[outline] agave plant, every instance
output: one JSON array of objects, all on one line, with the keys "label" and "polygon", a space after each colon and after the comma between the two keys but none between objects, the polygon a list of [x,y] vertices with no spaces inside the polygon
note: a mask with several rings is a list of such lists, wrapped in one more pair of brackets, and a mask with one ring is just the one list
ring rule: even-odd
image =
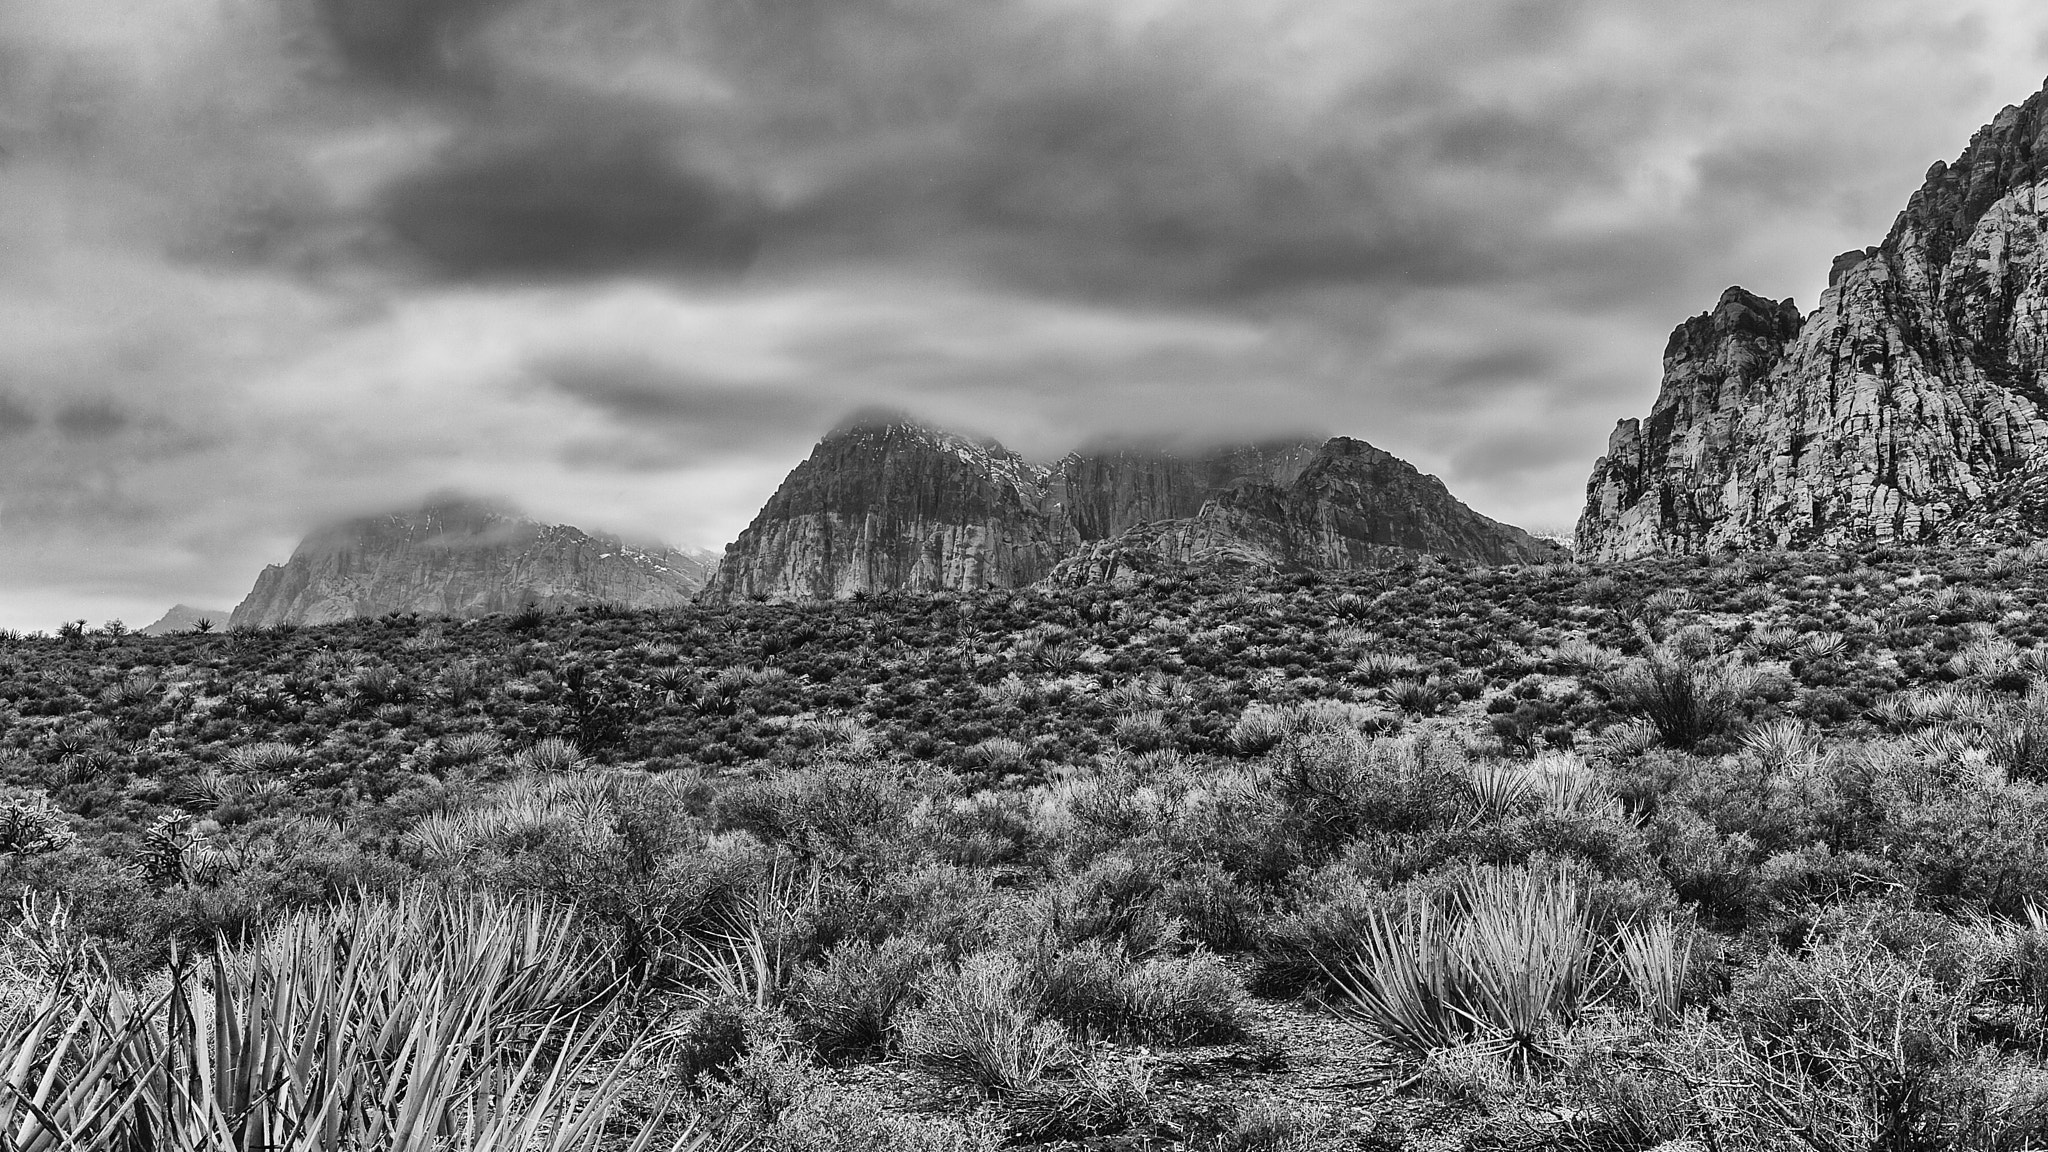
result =
[{"label": "agave plant", "polygon": [[1848,649],[1848,641],[1842,634],[1830,632],[1817,632],[1808,634],[1801,640],[1800,647],[1804,655],[1810,659],[1830,659],[1842,655]]},{"label": "agave plant", "polygon": [[1788,654],[1800,646],[1801,639],[1798,633],[1789,627],[1779,626],[1768,626],[1752,630],[1748,638],[1749,645],[1760,654],[1769,657],[1780,657]]}]

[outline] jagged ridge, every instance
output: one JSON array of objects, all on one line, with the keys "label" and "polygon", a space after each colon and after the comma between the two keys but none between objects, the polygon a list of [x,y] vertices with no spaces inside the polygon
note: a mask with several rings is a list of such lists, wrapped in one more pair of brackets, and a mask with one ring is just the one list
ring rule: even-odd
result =
[{"label": "jagged ridge", "polygon": [[1663,384],[1648,421],[1622,420],[1590,479],[1576,540],[1582,558],[1608,561],[1655,552],[1701,552],[1729,548],[1840,548],[1872,541],[1985,541],[2026,533],[2000,495],[2028,488],[2048,439],[2048,291],[2041,279],[2042,155],[2048,155],[2048,93],[2038,93],[1979,131],[1955,162],[1934,164],[1881,245],[1837,257],[1819,306],[1801,321],[1792,305],[1731,288],[1712,311],[1681,324],[1665,352]]},{"label": "jagged ridge", "polygon": [[1369,567],[1421,551],[1495,562],[1542,560],[1559,554],[1555,547],[1466,509],[1435,479],[1359,440],[1280,441],[1194,453],[1120,447],[1070,455],[1052,465],[1037,465],[992,441],[973,441],[891,413],[859,419],[830,433],[789,476],[723,558],[707,586],[707,595],[807,598],[889,589],[928,590],[1023,586],[1046,578],[1064,582],[1109,579],[1170,564],[1209,563],[1252,569]]}]

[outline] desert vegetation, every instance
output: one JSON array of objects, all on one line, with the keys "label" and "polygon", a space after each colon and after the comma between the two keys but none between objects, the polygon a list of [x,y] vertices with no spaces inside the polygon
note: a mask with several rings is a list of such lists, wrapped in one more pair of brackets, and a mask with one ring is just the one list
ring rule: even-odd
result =
[{"label": "desert vegetation", "polygon": [[985,1149],[1004,1145],[1229,1150],[1446,1148],[2027,1149],[2048,1133],[2048,549],[1946,554],[1880,549],[1606,566],[1467,567],[1424,558],[1392,570],[1238,583],[1192,570],[1121,585],[445,619],[405,615],[324,627],[140,637],[113,627],[0,637],[0,1147],[43,1148]]}]

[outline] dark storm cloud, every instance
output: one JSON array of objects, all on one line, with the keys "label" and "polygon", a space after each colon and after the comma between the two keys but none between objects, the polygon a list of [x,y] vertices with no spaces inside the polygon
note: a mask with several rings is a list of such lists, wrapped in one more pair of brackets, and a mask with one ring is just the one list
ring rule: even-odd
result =
[{"label": "dark storm cloud", "polygon": [[394,235],[442,274],[464,278],[589,276],[639,272],[730,272],[745,268],[758,248],[760,208],[750,197],[678,166],[662,140],[638,133],[612,137],[579,135],[478,142],[397,183],[386,193],[379,212]]},{"label": "dark storm cloud", "polygon": [[494,13],[510,7],[514,0],[313,0],[316,13],[342,59],[362,76],[407,85],[443,81],[469,63],[470,39]]},{"label": "dark storm cloud", "polygon": [[561,357],[534,366],[538,375],[560,393],[596,409],[625,427],[657,426],[667,435],[714,441],[726,451],[744,451],[760,438],[785,439],[790,429],[832,414],[829,400],[815,394],[778,387],[749,386],[707,379],[644,359],[612,357]]},{"label": "dark storm cloud", "polygon": [[21,400],[7,393],[0,392],[0,437],[11,437],[33,430],[40,422],[35,411]]},{"label": "dark storm cloud", "polygon": [[[539,0],[326,0],[320,11],[340,56],[375,78],[489,74],[490,85],[448,113],[451,143],[386,186],[371,206],[372,221],[441,276],[475,280],[736,271],[760,254],[776,269],[853,261],[941,267],[991,282],[1098,298],[1230,300],[1335,284],[1447,285],[1497,280],[1513,267],[1513,233],[1574,185],[1610,178],[1612,147],[1576,107],[1503,108],[1443,85],[1440,61],[1418,57],[1344,96],[1327,122],[1305,123],[1265,105],[1252,78],[1229,74],[1211,54],[1229,47],[1148,33],[1117,35],[1078,13],[1057,18],[1025,1],[976,6],[794,0],[707,0],[661,8],[631,0],[594,0],[572,9]],[[645,90],[573,65],[576,53],[534,31],[565,23],[584,32],[574,46],[633,29],[667,67],[698,75],[709,96]],[[1512,178],[1489,219],[1418,183],[1445,168]],[[1552,29],[1573,17],[1518,9],[1510,24]]]},{"label": "dark storm cloud", "polygon": [[[1595,232],[1554,227],[1558,212],[1600,197],[1632,198],[1654,143],[1734,98],[1714,77],[1756,32],[1736,17],[1703,17],[1689,36],[1672,37],[1637,5],[1598,0],[1348,13],[1343,6],[1284,3],[1263,19],[1191,2],[1152,20],[1034,0],[966,4],[889,0],[317,0],[318,26],[355,75],[383,81],[477,80],[456,103],[424,102],[449,135],[444,144],[381,184],[364,208],[367,228],[391,242],[356,250],[404,256],[406,267],[465,282],[727,275],[758,267],[780,277],[844,265],[921,269],[1016,289],[1099,301],[1242,308],[1331,288],[1543,287],[1590,309],[1644,301],[1640,286],[1738,226],[1705,210],[1692,221],[1616,216]],[[1852,162],[1859,138],[1842,132],[1831,149],[1811,149],[1810,134],[1715,142],[1669,178],[1740,190],[1753,212],[1799,201],[1816,155]],[[1871,37],[1968,35],[1889,5],[1870,10],[1849,50],[1867,54]],[[298,255],[290,209],[274,204],[236,233],[244,252]],[[1272,56],[1257,30],[1326,29],[1305,57]],[[1291,62],[1330,72],[1309,100],[1285,100]],[[1781,19],[1788,37],[1825,24],[1826,5],[1795,3]],[[1617,30],[1653,38],[1639,60],[1589,46]],[[327,214],[309,212],[302,225],[344,234]]]},{"label": "dark storm cloud", "polygon": [[1127,0],[150,0],[0,0],[0,507],[0,624],[48,627],[10,605],[110,583],[169,601],[227,602],[313,523],[450,484],[510,498],[543,515],[713,547],[732,538],[812,438],[854,405],[889,402],[1047,456],[1116,432],[1202,439],[1305,427],[1363,436],[1433,472],[1478,509],[1509,520],[1568,521],[1613,420],[1648,410],[1666,333],[1732,283],[1810,306],[1833,253],[1876,241],[1927,167],[2048,70],[2037,40],[2048,16],[2019,0],[1797,0],[1731,5],[1654,5],[1635,0]]},{"label": "dark storm cloud", "polygon": [[1519,346],[1453,357],[1435,366],[1426,375],[1440,387],[1448,389],[1477,389],[1490,391],[1502,385],[1524,385],[1549,378],[1557,368],[1557,356],[1551,350],[1538,347]]},{"label": "dark storm cloud", "polygon": [[55,427],[66,437],[81,440],[100,440],[116,435],[129,425],[130,417],[109,401],[103,400],[89,400],[66,404],[57,411],[54,420]]}]

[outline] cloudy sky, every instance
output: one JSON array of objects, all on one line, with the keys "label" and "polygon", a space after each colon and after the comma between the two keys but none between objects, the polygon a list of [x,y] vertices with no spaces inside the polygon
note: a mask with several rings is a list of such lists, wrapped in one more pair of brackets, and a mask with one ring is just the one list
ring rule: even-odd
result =
[{"label": "cloudy sky", "polygon": [[176,600],[227,608],[313,524],[454,487],[504,497],[544,517],[697,547],[726,544],[818,434],[854,407],[888,403],[1049,458],[1108,432],[1210,437],[1301,431],[1354,434],[1408,458],[1483,512],[1536,528],[1568,525],[1612,422],[1648,409],[1665,335],[1732,283],[1812,306],[1834,253],[1877,241],[1928,166],[2048,74],[2048,13],[2026,3],[1952,0],[837,0],[7,0],[0,4],[0,626],[48,628],[69,617],[147,622]]}]

